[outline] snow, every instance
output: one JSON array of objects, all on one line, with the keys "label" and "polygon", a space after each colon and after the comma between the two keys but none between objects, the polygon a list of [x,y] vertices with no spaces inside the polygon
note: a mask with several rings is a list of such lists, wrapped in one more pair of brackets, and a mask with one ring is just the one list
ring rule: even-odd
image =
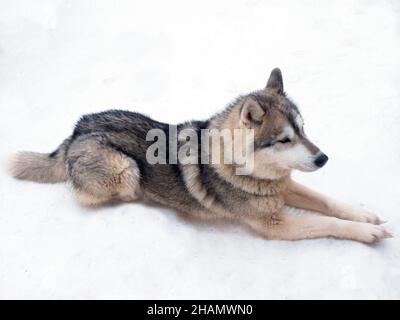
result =
[{"label": "snow", "polygon": [[183,220],[171,211],[138,203],[113,206],[93,210],[81,208],[73,198],[66,185],[44,185],[13,180],[5,172],[6,157],[18,150],[50,152],[70,134],[74,123],[81,114],[112,108],[124,108],[145,113],[159,120],[175,123],[190,119],[203,119],[220,110],[237,95],[263,87],[272,68],[279,66],[283,72],[286,92],[300,105],[308,134],[331,158],[321,171],[313,173],[295,173],[297,180],[320,191],[355,205],[361,205],[388,220],[387,229],[400,234],[399,140],[400,132],[400,6],[398,1],[257,1],[63,1],[59,0],[25,1],[1,0],[0,5],[0,160],[0,298],[58,298],[97,299],[106,298],[203,299],[378,298],[400,298],[400,237],[371,246],[349,241],[326,239],[291,242],[262,240],[237,225],[202,223]]}]

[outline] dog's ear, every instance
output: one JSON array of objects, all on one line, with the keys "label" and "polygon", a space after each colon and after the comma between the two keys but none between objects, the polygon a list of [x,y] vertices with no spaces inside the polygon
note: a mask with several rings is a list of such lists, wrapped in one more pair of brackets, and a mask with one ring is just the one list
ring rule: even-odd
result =
[{"label": "dog's ear", "polygon": [[265,113],[265,112],[262,108],[257,102],[250,98],[245,100],[241,108],[240,116],[240,120],[242,124],[243,124],[247,127],[252,127],[252,126],[260,124]]},{"label": "dog's ear", "polygon": [[278,94],[282,94],[284,93],[283,80],[281,70],[278,68],[274,68],[271,73],[268,81],[266,87],[266,89],[271,89],[275,90]]}]

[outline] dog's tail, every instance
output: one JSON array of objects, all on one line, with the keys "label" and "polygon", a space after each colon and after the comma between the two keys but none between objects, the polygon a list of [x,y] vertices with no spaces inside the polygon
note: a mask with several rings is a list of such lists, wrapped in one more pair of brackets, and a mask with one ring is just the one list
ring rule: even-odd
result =
[{"label": "dog's tail", "polygon": [[71,138],[67,138],[55,151],[49,154],[45,153],[25,152],[20,152],[14,155],[10,160],[9,167],[9,171],[12,176],[18,179],[26,180],[44,183],[50,183],[63,182],[67,180],[65,157],[66,150]]}]

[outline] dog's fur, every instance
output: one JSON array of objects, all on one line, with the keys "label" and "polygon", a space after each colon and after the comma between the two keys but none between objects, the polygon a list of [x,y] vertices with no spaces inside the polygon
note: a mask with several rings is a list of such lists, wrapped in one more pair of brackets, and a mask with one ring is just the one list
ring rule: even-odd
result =
[{"label": "dog's fur", "polygon": [[[55,152],[48,154],[22,152],[13,157],[10,173],[16,178],[41,182],[70,182],[77,199],[84,205],[100,205],[114,200],[133,201],[142,197],[186,214],[191,214],[206,218],[223,217],[241,221],[266,238],[294,240],[332,236],[338,238],[355,240],[368,243],[393,236],[380,225],[382,221],[375,215],[332,200],[291,180],[290,173],[293,169],[313,171],[324,165],[328,158],[305,136],[302,118],[297,107],[284,93],[281,71],[274,68],[264,89],[240,97],[223,111],[206,121],[193,121],[177,125],[178,132],[186,128],[192,128],[198,133],[203,129],[254,129],[254,147],[254,169],[251,175],[235,175],[235,164],[151,164],[146,161],[146,151],[151,143],[145,139],[149,129],[160,129],[169,137],[168,124],[155,121],[144,115],[127,111],[114,110],[83,116],[76,125],[72,135],[63,142]],[[285,213],[285,205],[314,211],[321,215],[292,216]]]}]

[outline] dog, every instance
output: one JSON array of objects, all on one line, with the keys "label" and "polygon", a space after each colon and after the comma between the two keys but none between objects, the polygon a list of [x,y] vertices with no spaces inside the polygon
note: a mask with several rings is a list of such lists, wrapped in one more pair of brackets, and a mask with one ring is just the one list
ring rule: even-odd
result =
[{"label": "dog", "polygon": [[[271,72],[265,88],[239,97],[222,111],[205,121],[191,121],[173,126],[152,119],[144,115],[130,111],[114,110],[85,115],[78,121],[72,133],[54,152],[47,154],[24,152],[16,154],[11,161],[10,172],[15,178],[45,183],[69,182],[78,202],[86,206],[95,206],[114,201],[134,201],[142,199],[151,201],[184,214],[205,218],[227,218],[244,224],[266,239],[295,240],[328,237],[353,240],[365,243],[371,243],[394,236],[380,225],[384,222],[374,214],[334,200],[297,183],[291,179],[291,170],[314,171],[324,166],[329,158],[304,134],[303,119],[298,108],[285,94],[281,70],[277,68]],[[235,146],[240,141],[246,149],[251,149],[244,159],[252,159],[253,165],[249,174],[236,174],[237,163],[166,161],[148,162],[149,151],[154,145],[147,135],[152,131],[160,132],[171,141],[171,127],[178,135],[189,128],[198,138],[203,130],[225,130],[233,136],[234,130],[244,130],[242,134],[232,140]],[[153,153],[157,157],[164,156],[170,160],[174,148],[167,145]],[[286,212],[286,206],[312,211],[316,214],[291,215]],[[199,154],[210,156],[213,152],[201,150],[194,158],[200,158]],[[220,155],[227,151],[222,141]],[[176,147],[182,147],[184,143],[179,138]],[[196,148],[201,146],[198,142],[190,142]]]}]

